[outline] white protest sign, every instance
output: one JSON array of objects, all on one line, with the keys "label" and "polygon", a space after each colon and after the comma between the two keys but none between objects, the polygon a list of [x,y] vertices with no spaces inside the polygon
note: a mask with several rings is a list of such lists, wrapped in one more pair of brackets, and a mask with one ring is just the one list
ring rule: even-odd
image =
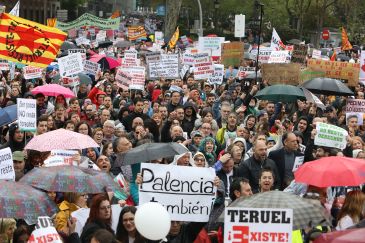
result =
[{"label": "white protest sign", "polygon": [[363,83],[364,85],[365,79],[365,53],[364,49],[361,53],[360,58],[360,67],[359,78],[359,82]]},{"label": "white protest sign", "polygon": [[363,99],[352,99],[348,98],[346,104],[346,112],[356,112],[365,113],[365,100]]},{"label": "white protest sign", "polygon": [[214,204],[216,188],[213,183],[215,176],[214,168],[205,168],[191,167],[172,165],[166,165],[143,163],[141,165],[141,171],[143,178],[143,182],[140,186],[139,195],[139,204],[141,205],[148,202],[158,202],[162,204],[170,214],[172,220],[180,221],[203,222],[207,222],[209,219],[210,212]]},{"label": "white protest sign", "polygon": [[90,45],[90,40],[83,36],[76,38],[75,41],[77,46],[86,45]]},{"label": "white protest sign", "polygon": [[321,56],[321,50],[313,49],[312,54],[312,58],[315,59],[321,59],[322,54]]},{"label": "white protest sign", "polygon": [[147,64],[152,63],[160,62],[161,60],[161,53],[157,52],[153,52],[151,53],[146,53],[145,58],[146,56],[146,62]]},{"label": "white protest sign", "polygon": [[269,208],[248,208],[229,207],[225,208],[224,227],[224,243],[263,243],[268,242],[272,243],[287,242],[292,242],[293,218],[293,209]]},{"label": "white protest sign", "polygon": [[29,99],[17,98],[17,110],[19,129],[22,131],[32,131],[32,132],[36,131],[36,117],[37,119],[36,110],[36,100],[34,99]]},{"label": "white protest sign", "polygon": [[66,164],[72,164],[73,162],[73,156],[74,156],[79,153],[78,152],[74,150],[52,150],[51,153],[52,156],[56,156],[61,157],[63,158]]},{"label": "white protest sign", "polygon": [[125,51],[124,56],[124,58],[122,60],[122,65],[125,66],[130,67],[139,65],[137,63],[137,51],[133,50],[127,50],[129,51]]},{"label": "white protest sign", "polygon": [[332,147],[334,148],[343,149],[345,148],[347,143],[346,138],[348,134],[348,132],[344,129],[340,128],[340,127],[324,123],[317,123],[316,126],[317,133],[314,140],[314,144],[320,146]]},{"label": "white protest sign", "polygon": [[15,180],[15,173],[13,165],[12,151],[11,150],[8,146],[7,148],[3,149],[0,150],[0,181],[1,179],[8,180]]},{"label": "white protest sign", "polygon": [[88,60],[87,59],[84,63],[84,71],[89,74],[91,74],[95,76],[100,68],[100,64],[98,63],[92,62]]},{"label": "white protest sign", "polygon": [[63,243],[62,239],[56,230],[54,226],[51,218],[47,216],[41,216],[43,217],[38,217],[38,221],[34,230],[28,240],[28,243],[40,243],[38,242],[47,243]]},{"label": "white protest sign", "polygon": [[[81,236],[82,231],[85,224],[88,218],[90,213],[90,209],[88,208],[81,208],[71,213],[71,216],[77,219],[76,223],[75,232],[78,233],[79,236]],[[117,231],[117,227],[119,220],[120,213],[123,208],[118,204],[113,204],[112,206],[111,204],[112,220],[112,224],[111,226],[115,233]]]},{"label": "white protest sign", "polygon": [[10,70],[10,78],[12,81],[15,77],[15,70],[16,64],[13,62],[9,62]]},{"label": "white protest sign", "polygon": [[71,165],[66,163],[64,158],[60,156],[52,156],[50,157],[45,160],[44,161],[44,166],[47,167],[58,166],[67,165]]},{"label": "white protest sign", "polygon": [[[261,63],[268,63],[272,50],[270,47],[260,47],[260,52],[258,61]],[[256,60],[257,56],[257,49],[252,49],[250,53],[251,53],[252,57]]]},{"label": "white protest sign", "polygon": [[145,67],[122,67],[119,69],[123,72],[128,74],[132,77],[131,82],[129,85],[129,89],[131,89],[144,90],[145,80]]},{"label": "white protest sign", "polygon": [[238,77],[240,81],[241,80],[248,76],[250,74],[254,74],[255,72],[255,67],[241,67],[243,66],[239,67],[238,73]]},{"label": "white protest sign", "polygon": [[210,54],[210,56],[221,56],[221,44],[224,43],[225,39],[224,37],[199,37],[198,47],[201,52],[205,52]]},{"label": "white protest sign", "polygon": [[197,80],[202,79],[206,79],[210,77],[210,76],[214,74],[214,71],[213,64],[210,57],[208,53],[200,53],[194,55],[194,78]]},{"label": "white protest sign", "polygon": [[183,65],[183,66],[180,71],[180,78],[183,79],[188,71],[189,71],[190,67],[189,65]]},{"label": "white protest sign", "polygon": [[238,38],[245,37],[245,15],[239,14],[241,15],[235,15],[235,32],[234,37]]},{"label": "white protest sign", "polygon": [[296,157],[295,158],[295,159],[293,167],[292,172],[294,172],[303,164],[304,160],[304,156],[298,156]]},{"label": "white protest sign", "polygon": [[75,53],[58,59],[59,68],[61,77],[71,76],[79,73],[83,71],[83,62],[81,53]]},{"label": "white protest sign", "polygon": [[155,33],[155,43],[162,46],[163,44],[164,46],[164,36],[163,32],[157,31]]},{"label": "white protest sign", "polygon": [[161,60],[160,62],[150,63],[148,65],[148,75],[150,79],[168,78],[179,78],[179,59],[178,54],[161,54]]},{"label": "white protest sign", "polygon": [[286,63],[287,57],[289,55],[289,51],[285,50],[283,51],[272,51],[270,55],[270,57],[268,61],[268,63]]},{"label": "white protest sign", "polygon": [[115,74],[115,79],[117,82],[118,87],[122,88],[123,89],[129,89],[129,85],[131,84],[132,80],[132,76],[127,72],[120,69],[118,69],[116,75]]},{"label": "white protest sign", "polygon": [[69,49],[68,51],[68,55],[76,53],[81,53],[82,59],[84,62],[86,59],[86,49]]},{"label": "white protest sign", "polygon": [[100,31],[96,34],[96,41],[99,42],[105,41],[106,37],[106,31],[102,30],[98,30]]},{"label": "white protest sign", "polygon": [[357,119],[357,125],[363,125],[363,121],[364,113],[346,113],[346,125],[349,125],[349,119],[353,117],[356,117]]},{"label": "white protest sign", "polygon": [[221,85],[223,81],[224,71],[224,65],[222,64],[214,64],[214,71],[213,75],[208,78],[208,83],[211,84],[216,84]]},{"label": "white protest sign", "polygon": [[184,53],[183,56],[183,64],[186,65],[193,66],[194,64],[194,54],[188,53]]},{"label": "white protest sign", "polygon": [[0,59],[0,71],[6,71],[10,69],[9,63],[8,60]]},{"label": "white protest sign", "polygon": [[42,73],[43,69],[41,68],[30,66],[27,66],[23,67],[23,70],[24,78],[28,80],[29,79],[40,78],[42,77]]},{"label": "white protest sign", "polygon": [[76,86],[80,84],[80,79],[78,75],[74,75],[76,76],[68,77],[62,77],[62,85],[64,86],[68,86],[72,87]]}]

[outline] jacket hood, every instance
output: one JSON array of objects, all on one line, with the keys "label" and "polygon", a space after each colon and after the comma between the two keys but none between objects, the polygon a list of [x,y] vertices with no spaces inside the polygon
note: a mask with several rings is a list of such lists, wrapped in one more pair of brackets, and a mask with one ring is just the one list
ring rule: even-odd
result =
[{"label": "jacket hood", "polygon": [[193,112],[192,116],[195,118],[197,117],[197,109],[196,105],[191,102],[186,102],[183,107],[184,107],[184,110],[189,107],[192,108]]},{"label": "jacket hood", "polygon": [[186,154],[188,153],[189,155],[189,164],[193,166],[194,166],[194,161],[192,155],[192,153],[191,152],[187,152],[182,154],[176,155],[175,154],[174,159],[172,163],[169,164],[172,165],[177,165],[177,161]]},{"label": "jacket hood", "polygon": [[197,152],[193,157],[193,166],[196,167],[194,158],[198,156],[203,156],[205,163],[205,167],[208,167],[208,162],[207,162],[205,157],[203,153],[199,152]]}]

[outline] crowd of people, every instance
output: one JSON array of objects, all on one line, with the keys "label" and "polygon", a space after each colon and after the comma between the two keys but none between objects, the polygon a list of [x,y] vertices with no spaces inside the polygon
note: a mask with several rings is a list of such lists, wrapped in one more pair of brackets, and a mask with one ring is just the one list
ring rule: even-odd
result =
[{"label": "crowd of people", "polygon": [[[49,97],[42,94],[33,95],[31,90],[38,86],[53,82],[52,75],[57,72],[56,67],[45,70],[42,78],[34,80],[25,80],[21,69],[16,69],[15,78],[10,78],[10,71],[0,72],[0,104],[2,108],[17,103],[17,98],[35,99],[37,107],[37,128],[35,133],[21,132],[16,121],[1,128],[1,148],[9,147],[13,154],[14,168],[17,181],[34,168],[43,166],[44,161],[51,153],[23,149],[33,137],[61,128],[90,136],[101,147],[84,149],[72,158],[79,165],[103,171],[114,177],[122,175],[126,182],[125,195],[107,193],[94,195],[66,192],[46,192],[58,205],[60,211],[53,217],[55,227],[65,242],[115,242],[130,243],[151,242],[138,232],[134,223],[134,216],[139,205],[138,186],[142,181],[141,176],[135,167],[118,160],[118,154],[125,153],[142,144],[175,142],[184,145],[190,152],[173,158],[160,158],[149,163],[172,164],[178,166],[211,167],[216,171],[215,185],[219,188],[209,222],[202,223],[173,221],[166,241],[186,243],[203,242],[203,238],[213,242],[221,242],[222,224],[216,219],[231,202],[239,198],[274,190],[282,190],[319,201],[332,214],[333,226],[322,230],[342,230],[354,226],[364,218],[365,193],[361,186],[353,188],[340,187],[322,188],[295,183],[293,169],[296,157],[303,156],[306,162],[330,156],[342,156],[365,159],[365,126],[359,126],[357,116],[346,117],[345,111],[346,97],[318,96],[327,107],[323,110],[307,100],[288,103],[259,100],[253,96],[260,90],[269,85],[266,81],[242,80],[232,71],[235,67],[228,67],[222,85],[213,85],[205,80],[196,80],[193,75],[172,79],[146,80],[144,90],[130,90],[120,87],[115,79],[115,69],[99,71],[92,79],[92,84],[80,83],[74,98],[67,99],[63,96]],[[347,145],[343,150],[314,145],[317,122],[329,123],[348,130]],[[0,224],[1,242],[26,242],[33,228],[20,219],[3,218]],[[90,208],[90,214],[80,235],[75,232],[76,221],[71,217],[71,213],[81,208]],[[111,227],[111,204],[119,204],[123,207],[116,230]],[[310,242],[313,236],[311,228],[300,231],[294,242]],[[364,86],[359,83],[354,89],[356,99],[364,99]],[[138,50],[143,49],[146,42],[134,46]],[[119,54],[123,56],[123,49],[118,49]]]}]

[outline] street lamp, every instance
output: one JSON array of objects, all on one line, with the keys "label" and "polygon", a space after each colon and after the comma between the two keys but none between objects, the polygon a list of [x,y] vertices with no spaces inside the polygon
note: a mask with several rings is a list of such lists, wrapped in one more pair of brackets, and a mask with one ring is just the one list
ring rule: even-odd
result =
[{"label": "street lamp", "polygon": [[261,3],[257,0],[255,2],[255,7],[256,11],[260,10],[260,18],[259,31],[258,46],[256,59],[255,72],[255,81],[257,85],[258,83],[257,79],[258,67],[259,54],[260,49],[261,39],[262,28],[263,14],[264,11],[263,10],[264,4]]},{"label": "street lamp", "polygon": [[217,17],[218,13],[218,10],[220,6],[220,4],[219,0],[214,0],[214,6],[215,12],[214,16],[215,14],[214,19],[214,27],[217,28],[218,26],[218,24],[216,23],[218,23],[217,19],[218,21],[218,15]]}]

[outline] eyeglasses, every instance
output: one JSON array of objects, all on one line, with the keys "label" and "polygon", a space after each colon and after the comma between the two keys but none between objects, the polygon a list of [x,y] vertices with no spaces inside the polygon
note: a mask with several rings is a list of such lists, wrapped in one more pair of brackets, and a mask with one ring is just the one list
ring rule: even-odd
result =
[{"label": "eyeglasses", "polygon": [[111,208],[110,204],[109,206],[107,206],[99,207],[100,210],[110,210]]},{"label": "eyeglasses", "polygon": [[195,162],[196,161],[204,162],[204,159],[202,158],[194,158]]},{"label": "eyeglasses", "polygon": [[212,128],[210,127],[202,127],[202,129],[205,129],[210,130]]}]

